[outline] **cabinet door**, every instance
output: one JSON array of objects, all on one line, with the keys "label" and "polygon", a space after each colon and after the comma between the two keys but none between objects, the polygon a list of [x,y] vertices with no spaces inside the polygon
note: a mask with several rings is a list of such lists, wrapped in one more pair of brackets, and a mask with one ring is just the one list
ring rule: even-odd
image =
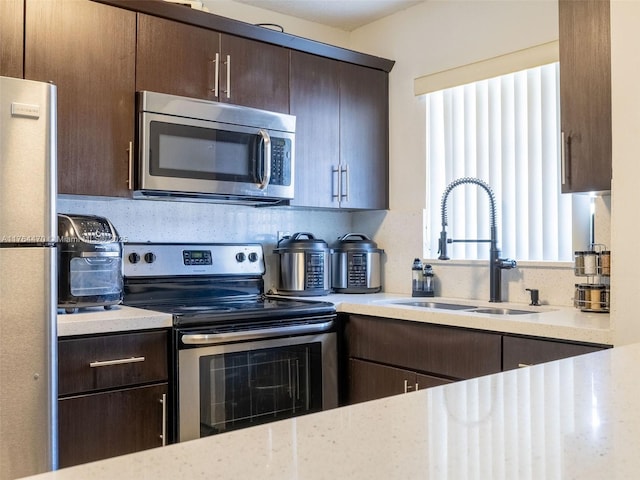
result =
[{"label": "cabinet door", "polygon": [[531,365],[552,361],[602,350],[604,347],[593,345],[577,344],[546,340],[504,336],[503,341],[503,370],[509,370]]},{"label": "cabinet door", "polygon": [[610,190],[612,173],[611,162],[611,89],[610,8],[608,0],[559,0],[560,87],[561,113],[561,126],[563,142],[563,167],[562,193]]},{"label": "cabinet door", "polygon": [[416,376],[414,372],[407,370],[356,359],[349,359],[349,370],[348,374],[349,382],[349,388],[348,399],[350,404],[352,404],[398,394],[405,393],[409,387],[414,390],[416,382]]},{"label": "cabinet door", "polygon": [[340,149],[342,182],[341,207],[351,209],[388,209],[388,73],[352,64],[340,63]]},{"label": "cabinet door", "polygon": [[454,381],[449,379],[444,378],[416,373],[416,385],[418,390],[434,387],[451,383]]},{"label": "cabinet door", "polygon": [[128,196],[129,148],[134,136],[135,17],[135,13],[86,0],[80,1],[50,0],[27,0],[25,26],[25,78],[43,81],[51,81],[57,85],[58,143],[58,193],[114,196]]},{"label": "cabinet door", "polygon": [[291,201],[291,205],[310,207],[338,207],[337,188],[337,174],[332,171],[338,168],[339,162],[339,62],[329,59],[300,52],[291,51],[290,101],[291,113],[296,116],[296,149],[295,198]]},{"label": "cabinet door", "polygon": [[285,48],[260,42],[229,35],[222,34],[221,39],[220,95],[219,100],[230,103],[284,113],[289,113],[289,52]]},{"label": "cabinet door", "polygon": [[215,91],[215,56],[219,49],[219,33],[210,30],[144,14],[138,14],[136,91],[146,90],[189,97],[216,100]]},{"label": "cabinet door", "polygon": [[0,76],[7,76],[21,78],[23,77],[23,42],[24,20],[24,0],[0,0]]},{"label": "cabinet door", "polygon": [[59,427],[59,462],[61,468],[138,451],[162,445],[166,427],[166,409],[167,383],[163,384],[92,394],[60,399],[58,403]]}]

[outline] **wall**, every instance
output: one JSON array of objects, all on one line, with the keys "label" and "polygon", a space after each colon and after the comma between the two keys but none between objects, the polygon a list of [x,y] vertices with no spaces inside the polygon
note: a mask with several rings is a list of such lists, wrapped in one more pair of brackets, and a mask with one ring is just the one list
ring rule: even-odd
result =
[{"label": "wall", "polygon": [[640,37],[638,26],[640,22],[640,2],[613,0],[611,4],[612,48],[612,87],[613,185],[611,202],[612,270],[615,274],[612,278],[612,305],[611,314],[614,331],[614,344],[634,343],[640,341],[640,322],[638,318],[638,309],[635,301],[640,298],[640,284],[638,280],[637,267],[633,259],[638,257],[638,240],[640,233],[638,218],[638,185],[640,185],[640,162],[638,162],[638,133],[640,129],[640,91],[637,86],[640,75],[640,56],[637,48]]},{"label": "wall", "polygon": [[[427,196],[425,181],[425,111],[423,99],[413,95],[413,81],[417,77],[558,39],[557,2],[535,0],[499,1],[429,1],[352,31],[351,48],[397,60],[390,76],[390,187],[391,209],[385,213],[359,213],[354,215],[354,228],[376,233],[374,238],[386,252],[385,290],[407,294],[410,290],[410,267],[412,260],[424,251],[422,242],[424,230],[423,215]],[[510,301],[525,302],[529,298],[525,288],[539,288],[542,301],[553,304],[572,305],[573,285],[579,281],[574,275],[570,263],[556,265],[526,263],[511,271],[503,272],[504,293]],[[485,262],[444,262],[432,261],[443,295],[464,298],[489,299],[488,268]],[[608,229],[601,227],[602,242],[608,243]],[[603,223],[608,224],[608,215]]]},{"label": "wall", "polygon": [[[340,212],[306,211],[279,207],[258,208],[243,206],[198,203],[116,199],[88,197],[60,196],[58,207],[58,212],[101,215],[109,218],[119,231],[120,235],[133,242],[257,242],[263,244],[267,262],[266,289],[277,288],[277,256],[272,253],[276,243],[278,231],[295,232],[310,232],[330,243],[352,230],[350,214]],[[250,23],[274,23],[283,25],[285,32],[343,47],[347,45],[350,36],[347,32],[227,0],[206,0],[202,2],[212,13]]]},{"label": "wall", "polygon": [[350,34],[346,31],[274,12],[229,0],[202,0],[203,4],[212,13],[237,20],[252,24],[265,23],[271,23],[282,26],[285,33],[315,40],[345,48],[349,47]]},{"label": "wall", "polygon": [[[426,198],[425,184],[424,105],[422,99],[413,95],[413,79],[419,76],[557,39],[557,5],[555,1],[523,0],[429,1],[380,20],[349,33],[227,0],[204,0],[211,12],[251,23],[270,22],[281,24],[286,32],[396,60],[396,64],[390,75],[390,210],[385,212],[346,213],[296,210],[283,208],[269,209],[200,204],[96,199],[91,201],[62,199],[60,210],[101,214],[111,218],[130,240],[262,241],[268,254],[275,243],[277,230],[310,231],[329,242],[348,231],[368,233],[385,251],[383,283],[387,292],[410,293],[410,264],[423,251],[424,213]],[[550,304],[570,305],[575,279],[570,265],[544,265],[522,264],[514,271],[504,272],[505,294],[510,301],[527,302],[526,287],[539,288],[542,300]],[[488,299],[488,267],[482,262],[457,262],[445,263],[434,261],[440,294],[453,297]],[[606,220],[599,232],[608,232]],[[275,286],[275,280],[269,276],[268,285]],[[602,209],[608,214],[607,203]]]},{"label": "wall", "polygon": [[317,237],[331,243],[352,229],[350,216],[339,212],[304,211],[280,207],[270,207],[258,208],[247,206],[144,200],[110,199],[87,197],[61,196],[58,202],[58,211],[66,213],[93,214],[109,218],[117,229],[120,236],[131,242],[255,242],[263,244],[267,265],[265,280],[265,289],[277,288],[278,258],[272,253],[276,244],[278,231],[294,232],[311,232]]}]

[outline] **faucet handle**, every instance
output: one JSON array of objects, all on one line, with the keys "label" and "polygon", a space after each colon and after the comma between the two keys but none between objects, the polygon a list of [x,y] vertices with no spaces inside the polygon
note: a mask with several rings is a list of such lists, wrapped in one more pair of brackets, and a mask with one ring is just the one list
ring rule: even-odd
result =
[{"label": "faucet handle", "polygon": [[439,242],[439,246],[438,253],[440,254],[438,258],[440,260],[449,260],[449,257],[447,255],[447,235],[446,230],[443,229],[440,234]]}]

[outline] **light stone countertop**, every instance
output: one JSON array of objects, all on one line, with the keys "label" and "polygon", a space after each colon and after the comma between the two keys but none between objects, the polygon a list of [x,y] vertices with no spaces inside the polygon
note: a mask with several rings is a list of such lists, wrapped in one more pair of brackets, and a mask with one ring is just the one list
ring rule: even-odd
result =
[{"label": "light stone countertop", "polygon": [[[327,296],[305,297],[295,297],[329,301],[335,304],[338,312],[378,316],[421,322],[500,332],[608,345],[612,345],[612,332],[610,326],[610,315],[606,313],[588,313],[572,307],[543,305],[534,307],[527,304],[507,303],[492,303],[480,300],[468,300],[438,297],[413,298],[407,295],[379,293],[377,294],[331,294]],[[413,302],[428,301],[463,304],[480,307],[492,307],[530,310],[537,313],[513,315],[500,315],[475,313],[457,310],[436,309],[395,304],[395,302]]]},{"label": "light stone countertop", "polygon": [[517,480],[568,479],[592,480],[637,478],[640,467],[640,410],[638,406],[640,391],[636,366],[640,363],[640,343],[562,360],[281,421],[70,468],[33,477],[39,480],[176,479],[214,478],[220,480],[257,479],[352,480],[439,479]]},{"label": "light stone countertop", "polygon": [[[332,294],[327,296],[305,297],[289,297],[293,298],[328,301],[334,303],[338,312],[378,316],[421,322],[476,329],[607,345],[612,345],[612,336],[609,314],[595,313],[586,313],[571,307],[544,306],[534,307],[525,304],[503,303],[496,304],[485,301],[450,299],[439,297],[415,298],[405,295],[379,293],[377,294]],[[58,315],[58,337],[62,336],[108,333],[112,332],[172,327],[171,316],[167,314],[119,305],[107,310],[96,308],[83,310],[78,313]],[[498,315],[400,305],[393,303],[399,301],[430,301],[450,303],[459,303],[482,307],[500,307],[533,310],[538,313],[519,315]]]},{"label": "light stone countertop", "polygon": [[57,323],[58,337],[93,334],[109,333],[160,328],[167,328],[172,326],[172,316],[168,314],[118,305],[108,310],[101,307],[83,309],[78,312],[70,314],[58,312]]}]

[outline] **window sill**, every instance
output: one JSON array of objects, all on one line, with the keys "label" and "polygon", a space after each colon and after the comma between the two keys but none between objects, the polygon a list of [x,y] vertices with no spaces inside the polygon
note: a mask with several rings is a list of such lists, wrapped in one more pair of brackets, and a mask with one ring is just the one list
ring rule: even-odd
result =
[{"label": "window sill", "polygon": [[[534,261],[517,261],[517,268],[548,269],[563,269],[561,270],[569,269],[573,270],[574,266],[573,262]],[[486,260],[471,260],[453,259],[449,260],[429,259],[424,259],[423,263],[434,265],[467,266],[487,266],[488,259]]]}]

